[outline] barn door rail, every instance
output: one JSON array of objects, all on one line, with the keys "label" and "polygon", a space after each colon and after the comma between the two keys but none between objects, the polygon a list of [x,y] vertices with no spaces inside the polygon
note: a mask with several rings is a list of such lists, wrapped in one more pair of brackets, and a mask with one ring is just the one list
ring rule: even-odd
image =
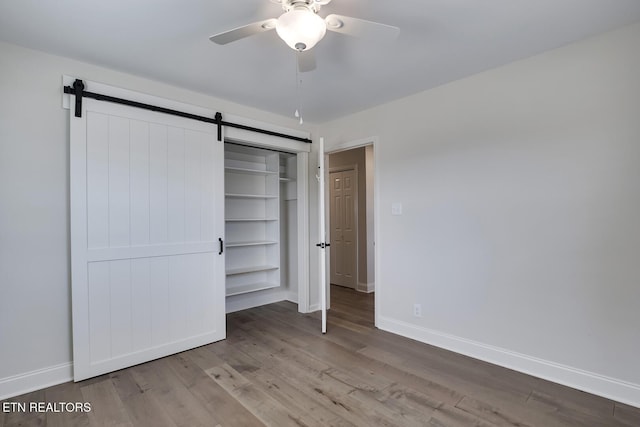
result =
[{"label": "barn door rail", "polygon": [[311,139],[289,135],[277,132],[225,121],[224,121],[220,112],[216,113],[214,118],[206,117],[158,106],[106,95],[84,90],[85,86],[82,80],[76,79],[72,86],[64,86],[64,94],[75,95],[75,117],[81,117],[82,113],[82,99],[87,98],[119,104],[172,115],[204,122],[216,124],[218,128],[218,141],[222,141],[222,126],[226,126],[268,135],[284,138],[307,143],[312,143]]}]

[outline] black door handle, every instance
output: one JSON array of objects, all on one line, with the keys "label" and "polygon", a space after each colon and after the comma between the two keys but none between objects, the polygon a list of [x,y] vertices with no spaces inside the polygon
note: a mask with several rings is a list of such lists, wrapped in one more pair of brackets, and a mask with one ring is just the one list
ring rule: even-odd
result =
[{"label": "black door handle", "polygon": [[224,246],[223,241],[220,237],[218,240],[219,240],[219,255],[221,255],[224,251]]}]

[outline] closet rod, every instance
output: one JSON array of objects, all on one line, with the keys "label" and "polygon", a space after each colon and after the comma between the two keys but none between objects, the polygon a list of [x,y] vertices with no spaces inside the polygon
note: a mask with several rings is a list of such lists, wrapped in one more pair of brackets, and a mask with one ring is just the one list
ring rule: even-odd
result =
[{"label": "closet rod", "polygon": [[311,139],[289,135],[281,133],[253,127],[235,123],[224,121],[220,112],[215,113],[215,118],[206,117],[167,108],[111,96],[87,91],[84,90],[85,86],[82,80],[76,79],[73,86],[64,86],[64,93],[72,95],[75,95],[75,117],[81,117],[83,97],[130,106],[143,109],[177,116],[204,122],[215,124],[218,126],[218,141],[222,141],[222,126],[226,126],[254,132],[293,140],[308,143],[312,143]]}]

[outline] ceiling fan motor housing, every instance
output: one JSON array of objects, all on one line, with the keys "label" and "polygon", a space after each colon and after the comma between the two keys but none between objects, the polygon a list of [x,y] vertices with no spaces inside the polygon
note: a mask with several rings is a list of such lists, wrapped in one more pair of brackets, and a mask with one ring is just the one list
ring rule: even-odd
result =
[{"label": "ceiling fan motor housing", "polygon": [[332,0],[271,0],[275,3],[281,4],[285,12],[293,9],[294,7],[299,6],[305,7],[311,10],[316,13],[320,10],[321,6],[328,4]]}]

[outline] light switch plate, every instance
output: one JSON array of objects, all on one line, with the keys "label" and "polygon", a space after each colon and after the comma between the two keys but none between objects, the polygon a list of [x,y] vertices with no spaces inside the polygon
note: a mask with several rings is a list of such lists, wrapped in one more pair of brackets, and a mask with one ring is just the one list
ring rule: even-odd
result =
[{"label": "light switch plate", "polygon": [[393,202],[395,203],[392,203],[391,211],[392,215],[402,215],[402,204],[398,202]]}]

